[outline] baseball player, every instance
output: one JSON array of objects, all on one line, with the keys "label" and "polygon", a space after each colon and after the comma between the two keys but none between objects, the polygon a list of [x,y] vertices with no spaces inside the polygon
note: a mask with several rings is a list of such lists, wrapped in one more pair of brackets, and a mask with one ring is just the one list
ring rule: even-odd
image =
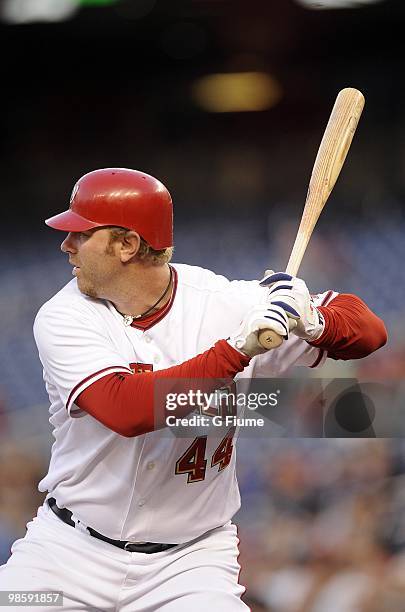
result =
[{"label": "baseball player", "polygon": [[[67,232],[60,249],[68,256],[74,278],[39,309],[33,329],[50,401],[50,419],[55,439],[48,473],[38,486],[47,496],[36,517],[28,525],[25,537],[15,542],[8,563],[0,568],[0,590],[64,591],[64,611],[178,612],[235,611],[248,609],[241,598],[245,588],[239,584],[238,537],[232,518],[241,504],[235,474],[235,429],[230,429],[222,440],[203,435],[186,438],[170,435],[165,424],[165,409],[154,401],[154,389],[164,381],[205,379],[208,388],[217,386],[215,380],[246,376],[279,376],[293,365],[320,367],[326,359],[356,359],[367,355],[387,342],[384,324],[358,297],[329,291],[312,298],[304,281],[282,273],[270,273],[261,281],[230,281],[203,268],[172,263],[172,200],[164,184],[148,174],[131,169],[109,168],[88,172],[74,186],[69,209],[45,221],[50,227]],[[265,352],[258,342],[258,329],[271,328],[286,339],[280,348]],[[191,413],[190,405],[179,405],[172,414],[179,418]]]}]

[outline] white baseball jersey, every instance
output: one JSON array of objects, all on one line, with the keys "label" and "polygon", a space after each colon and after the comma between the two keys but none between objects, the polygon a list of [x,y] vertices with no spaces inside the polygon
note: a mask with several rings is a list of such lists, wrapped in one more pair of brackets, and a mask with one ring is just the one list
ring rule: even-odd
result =
[{"label": "white baseball jersey", "polygon": [[[264,301],[267,291],[256,281],[231,281],[204,268],[175,264],[175,294],[170,308],[163,317],[145,331],[124,325],[123,318],[109,301],[86,297],[80,292],[75,278],[40,308],[35,321],[34,333],[44,371],[44,379],[50,400],[50,420],[55,440],[48,473],[39,485],[39,489],[55,497],[59,507],[68,507],[81,522],[114,539],[137,541],[183,543],[228,522],[241,505],[236,479],[234,447],[228,464],[222,470],[211,462],[219,441],[208,438],[204,449],[195,438],[178,438],[164,430],[129,438],[117,434],[80,409],[75,402],[80,393],[95,381],[113,372],[131,372],[135,364],[150,364],[155,371],[179,364],[210,348],[218,339],[226,338],[237,329],[244,314],[253,305]],[[282,347],[252,359],[242,376],[272,376],[280,374],[293,365],[320,365],[326,357],[321,350],[292,335]],[[181,457],[190,457],[193,452],[204,452],[206,462],[201,479],[189,482],[189,474],[179,468]],[[327,294],[318,297],[320,304]]]}]

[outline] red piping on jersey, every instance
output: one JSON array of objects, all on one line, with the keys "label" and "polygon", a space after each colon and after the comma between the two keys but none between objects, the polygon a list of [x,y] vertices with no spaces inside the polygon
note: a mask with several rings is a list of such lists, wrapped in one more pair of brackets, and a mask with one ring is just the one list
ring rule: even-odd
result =
[{"label": "red piping on jersey", "polygon": [[319,353],[316,359],[312,365],[308,367],[312,368],[316,368],[319,364],[321,361],[324,355],[325,351],[321,349],[319,349]]},{"label": "red piping on jersey", "polygon": [[72,398],[80,386],[81,386],[91,379],[97,376],[106,371],[117,369],[121,372],[126,372],[131,373],[131,370],[129,368],[125,368],[125,366],[119,365],[121,366],[115,365],[117,366],[111,366],[104,368],[101,370],[88,376],[79,383],[74,387],[69,395],[68,399],[66,403],[66,408],[68,409],[70,405]]},{"label": "red piping on jersey", "polygon": [[[324,355],[325,351],[321,349],[319,349],[319,353],[316,359],[313,364],[308,367],[312,368],[316,368],[318,366],[322,359]],[[333,294],[333,290],[329,290],[326,295],[322,301],[321,306],[324,306],[328,304],[330,299]]]},{"label": "red piping on jersey", "polygon": [[387,331],[382,320],[368,308],[366,304],[357,296],[350,294],[339,294],[326,306],[317,307],[325,319],[325,329],[320,338],[310,344],[321,349],[326,350],[329,358],[345,360],[363,358],[384,345],[387,341]]},{"label": "red piping on jersey", "polygon": [[331,290],[329,290],[323,300],[320,306],[324,306],[328,305],[329,302],[332,295],[333,295],[333,291]]},{"label": "red piping on jersey", "polygon": [[190,413],[196,407],[179,406],[173,411],[167,412],[165,406],[167,392],[186,393],[190,390],[199,390],[210,392],[233,379],[236,374],[244,369],[249,363],[250,359],[230,346],[225,340],[220,340],[213,347],[191,359],[175,366],[154,372],[144,372],[135,374],[123,372],[108,374],[97,380],[80,393],[76,399],[75,404],[110,429],[126,437],[134,437],[165,427],[168,414],[178,417],[182,417]]},{"label": "red piping on jersey", "polygon": [[170,266],[170,267],[173,272],[173,287],[171,296],[169,301],[161,308],[147,317],[140,319],[136,319],[131,323],[131,327],[132,327],[146,331],[155,325],[163,319],[167,315],[171,308],[173,304],[175,297],[177,289],[178,281],[178,273],[174,267]]}]

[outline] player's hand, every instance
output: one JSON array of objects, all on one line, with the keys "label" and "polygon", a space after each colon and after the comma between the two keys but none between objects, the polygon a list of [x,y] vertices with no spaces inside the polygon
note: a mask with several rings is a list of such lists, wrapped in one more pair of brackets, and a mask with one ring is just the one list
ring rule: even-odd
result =
[{"label": "player's hand", "polygon": [[324,320],[321,313],[314,306],[312,298],[304,281],[298,278],[282,272],[276,273],[269,271],[265,271],[272,273],[265,276],[260,283],[261,285],[269,288],[269,294],[268,299],[271,307],[277,306],[284,310],[289,319],[295,322],[294,328],[290,327],[290,331],[301,338],[309,341],[313,341],[319,338],[322,334],[324,330]]},{"label": "player's hand", "polygon": [[267,303],[253,306],[246,314],[242,321],[240,326],[236,332],[229,337],[228,343],[241,352],[251,357],[264,353],[267,349],[263,348],[259,343],[258,338],[258,331],[265,329],[271,329],[284,338],[288,339],[291,322],[284,308],[272,303]]}]

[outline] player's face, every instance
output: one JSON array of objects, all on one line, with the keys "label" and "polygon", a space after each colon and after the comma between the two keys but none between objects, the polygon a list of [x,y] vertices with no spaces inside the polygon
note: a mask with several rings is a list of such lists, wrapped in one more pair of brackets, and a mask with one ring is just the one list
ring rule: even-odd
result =
[{"label": "player's face", "polygon": [[61,245],[61,250],[69,255],[69,261],[74,267],[72,273],[76,277],[79,289],[82,293],[91,297],[110,299],[111,291],[116,282],[120,265],[120,260],[110,242],[110,231],[104,228],[79,232],[70,232]]}]

